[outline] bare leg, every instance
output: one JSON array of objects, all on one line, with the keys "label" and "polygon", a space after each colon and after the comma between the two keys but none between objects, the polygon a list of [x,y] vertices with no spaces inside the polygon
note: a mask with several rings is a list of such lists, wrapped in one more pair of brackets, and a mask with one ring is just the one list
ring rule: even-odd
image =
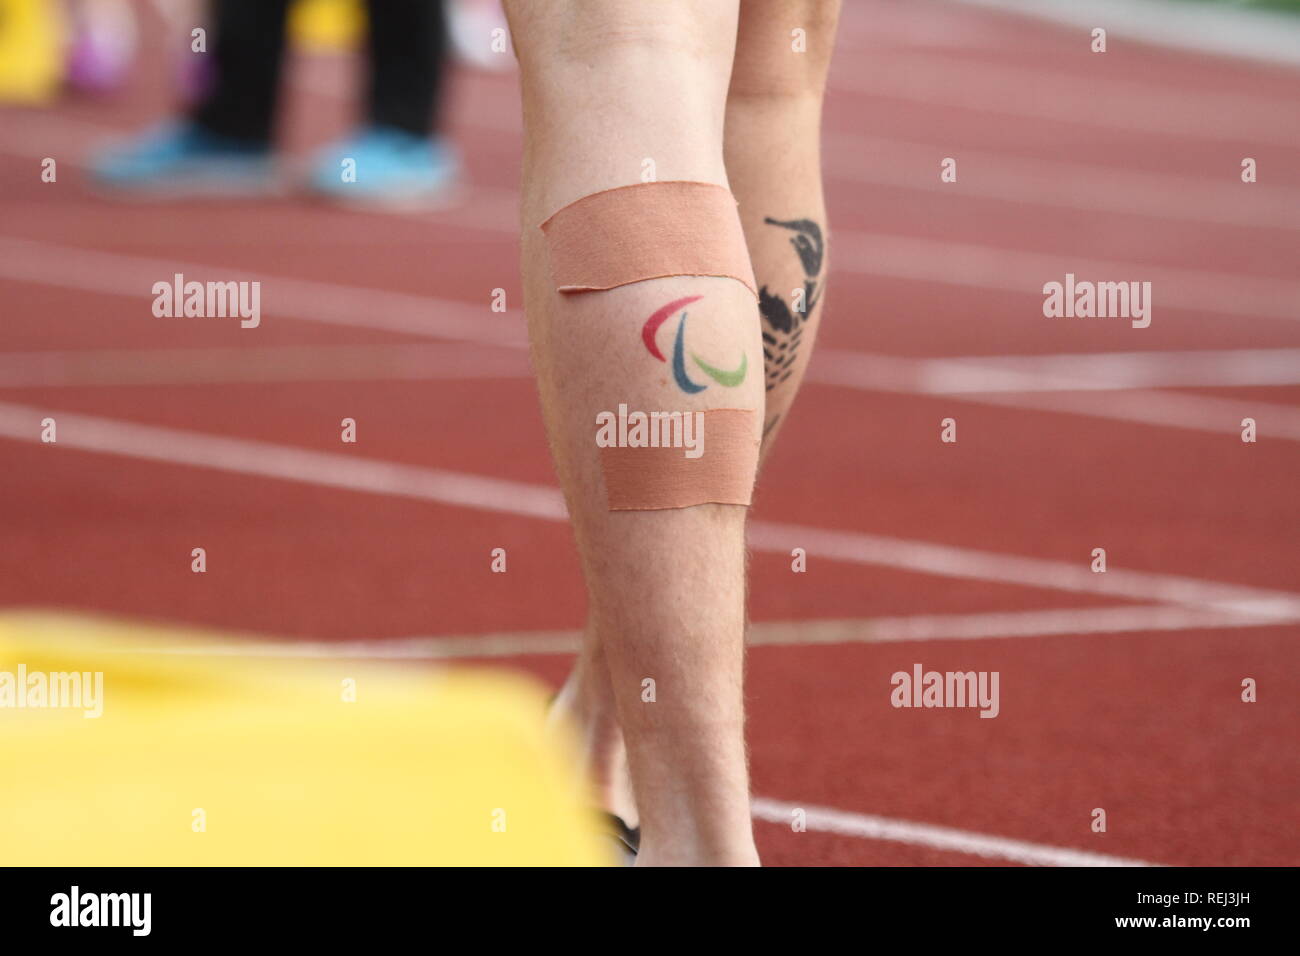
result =
[{"label": "bare leg", "polygon": [[636,828],[639,820],[628,771],[626,750],[604,648],[594,627],[590,623],[584,635],[583,646],[563,687],[554,700],[551,710],[553,720],[571,722],[580,734],[580,745],[586,773],[600,806],[619,817],[630,827]]},{"label": "bare leg", "polygon": [[[765,385],[767,389],[764,453],[766,457],[798,391],[815,340],[828,268],[826,223],[819,156],[821,106],[839,9],[839,0],[742,0],[736,53],[726,110],[725,162],[733,191],[739,199],[748,244],[759,283],[763,286]],[[605,807],[635,826],[637,815],[626,779],[626,759],[599,635],[589,628],[586,642],[559,702],[583,728],[590,773]]]},{"label": "bare leg", "polygon": [[839,0],[742,0],[736,53],[726,111],[725,160],[733,191],[738,198],[747,242],[761,292],[766,398],[765,457],[798,392],[811,352],[823,308],[823,292],[828,269],[828,238],[820,163],[820,121],[826,75],[832,52],[839,9]]},{"label": "bare leg", "polygon": [[612,700],[622,729],[642,831],[641,864],[755,864],[743,735],[742,682],[745,507],[724,504],[645,512],[608,512],[594,436],[595,416],[623,404],[645,410],[763,409],[763,392],[757,373],[735,386],[686,395],[639,341],[644,320],[669,301],[695,295],[692,347],[703,354],[745,358],[755,372],[761,365],[761,343],[753,296],[742,284],[726,278],[674,277],[640,282],[599,293],[563,296],[552,288],[546,246],[537,225],[562,206],[599,190],[640,182],[649,159],[658,179],[727,183],[722,154],[722,129],[737,17],[735,0],[680,0],[671,4],[647,4],[640,0],[557,0],[543,4],[516,2],[506,5],[522,77],[526,136],[522,219],[525,303],[547,432],[573,522],[588,588],[593,646],[578,669],[605,660]]}]

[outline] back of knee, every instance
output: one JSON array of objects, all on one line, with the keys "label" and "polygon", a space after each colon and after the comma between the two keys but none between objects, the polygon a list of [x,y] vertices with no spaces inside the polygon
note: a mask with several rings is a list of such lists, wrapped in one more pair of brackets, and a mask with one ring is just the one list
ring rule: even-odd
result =
[{"label": "back of knee", "polygon": [[669,4],[647,3],[642,0],[605,0],[595,3],[572,0],[549,0],[545,4],[530,0],[508,0],[506,7],[515,48],[524,72],[575,68],[601,72],[642,69],[644,64],[653,64],[658,72],[668,74],[672,69],[693,68],[722,71],[729,63],[734,16],[728,24],[725,4],[712,0],[678,0]]},{"label": "back of knee", "polygon": [[783,103],[820,102],[835,40],[839,4],[833,0],[743,0],[729,94],[731,103]]}]

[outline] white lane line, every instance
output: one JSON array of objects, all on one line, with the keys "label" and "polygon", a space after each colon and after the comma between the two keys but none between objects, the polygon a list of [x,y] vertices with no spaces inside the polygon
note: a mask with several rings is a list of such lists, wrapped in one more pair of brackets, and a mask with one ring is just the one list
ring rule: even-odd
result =
[{"label": "white lane line", "polygon": [[531,377],[531,368],[522,351],[465,343],[419,343],[415,344],[354,344],[350,345],[215,347],[46,351],[0,353],[0,388],[144,385],[178,385],[320,381],[397,380],[442,380]]},{"label": "white lane line", "polygon": [[568,516],[558,489],[518,482],[280,445],[268,442],[219,436],[5,403],[0,403],[0,436],[21,440],[40,441],[31,424],[48,415],[58,422],[58,446],[264,477],[357,491],[419,499],[457,506],[562,522]]},{"label": "white lane line", "polygon": [[[40,420],[49,415],[58,421],[58,444],[45,447],[54,454],[61,447],[274,478],[350,490],[406,497],[455,506],[555,521],[567,519],[563,499],[558,488],[243,439],[223,437],[0,401],[0,436],[40,444]],[[1300,615],[1300,594],[1115,567],[1102,574],[1090,572],[1085,554],[1075,563],[1010,555],[850,531],[838,531],[753,520],[748,526],[752,548],[789,554],[796,546],[822,558],[951,577],[1163,603],[1271,619]]]},{"label": "white lane line", "polygon": [[[521,351],[469,343],[385,344],[48,350],[0,353],[0,388],[371,380],[440,380],[532,377],[531,366]],[[809,380],[818,384],[848,385],[870,390],[958,396],[1010,392],[1106,391],[1180,387],[1243,387],[1300,385],[1300,348],[906,358],[823,347]]]},{"label": "white lane line", "polygon": [[1252,418],[1263,436],[1290,441],[1300,441],[1300,408],[1246,399],[1225,399],[1176,393],[1149,391],[1102,391],[1087,393],[1006,393],[962,396],[967,400],[979,404],[1018,408],[1026,411],[1064,413],[1151,426],[1175,427],[1234,437],[1239,445],[1243,419]]},{"label": "white lane line", "polygon": [[[1138,133],[1147,138],[1160,135],[1232,144],[1268,144],[1293,149],[1300,145],[1300,132],[1293,121],[1297,101],[1270,96],[1271,89],[1265,85],[1257,96],[1203,90],[1187,91],[1113,76],[1104,66],[1105,55],[1093,56],[1097,72],[1077,74],[1006,63],[977,62],[913,50],[872,50],[870,70],[830,70],[830,90],[980,113]],[[1079,42],[1084,50],[1089,36],[1081,34]]]},{"label": "white lane line", "polygon": [[961,0],[971,5],[1012,12],[1083,28],[1088,35],[1095,26],[1104,24],[1113,40],[1125,43],[1132,40],[1150,44],[1291,65],[1300,65],[1300,24],[1293,15],[1235,4],[1186,3],[1173,0],[1071,0],[1067,3],[1048,0]]},{"label": "white lane line", "polygon": [[1294,616],[1274,618],[1248,616],[1229,612],[1216,612],[1201,608],[1139,605],[1116,607],[896,616],[862,619],[752,623],[747,640],[751,646],[798,646],[1044,637],[1050,636],[1140,633],[1264,626],[1293,623],[1300,618]]},{"label": "white lane line", "polygon": [[[1171,174],[1159,174],[1052,159],[1046,160],[955,146],[945,146],[829,132],[823,138],[823,164],[828,177],[854,183],[1051,208],[1145,216],[1164,220],[1292,231],[1300,230],[1300,189],[1271,183],[1246,185],[1230,174],[1216,180]],[[936,174],[942,157],[957,158],[961,173],[956,183],[943,183]]]},{"label": "white lane line", "polygon": [[[746,643],[752,648],[1046,637],[1065,635],[1105,635],[1269,626],[1294,623],[1296,618],[1268,618],[1179,607],[1138,605],[1118,607],[904,616],[857,619],[752,622],[747,630]],[[211,642],[196,640],[159,651],[180,656],[304,659],[362,659],[428,661],[574,654],[581,647],[582,631],[574,630],[497,632],[461,635],[397,637],[342,641],[275,641],[251,637]]]},{"label": "white lane line", "polygon": [[[1228,398],[1125,388],[1121,380],[1110,389],[1085,376],[1055,378],[1050,370],[1033,371],[1032,359],[1000,369],[981,368],[982,359],[914,359],[822,348],[816,352],[807,372],[807,383],[858,390],[941,396],[960,402],[1019,408],[1027,411],[1064,413],[1151,426],[1173,427],[1221,435],[1240,434],[1242,419],[1252,418],[1268,437],[1300,442],[1300,408],[1260,400]],[[1100,359],[1090,366],[1095,373],[1104,361],[1101,356],[1082,356],[1081,369],[1089,369],[1088,358]],[[1273,370],[1261,378],[1288,378],[1290,373]],[[1256,367],[1271,366],[1271,361],[1261,359]],[[1150,378],[1158,381],[1159,370],[1150,370]],[[1236,376],[1235,370],[1221,376],[1225,379]],[[1285,383],[1257,381],[1259,385]],[[1214,372],[1205,376],[1214,383]]]},{"label": "white lane line", "polygon": [[1146,861],[1030,842],[937,825],[921,823],[755,796],[752,802],[752,814],[755,819],[790,826],[796,811],[804,811],[807,830],[867,839],[897,842],[1037,866],[1100,867],[1140,867],[1161,865]]},{"label": "white lane line", "polygon": [[874,565],[962,579],[995,581],[1000,583],[1178,605],[1271,618],[1291,617],[1300,614],[1300,595],[1161,573],[1112,568],[1104,573],[1093,573],[1083,559],[1077,564],[849,531],[830,530],[769,522],[750,522],[749,543],[755,549],[789,554],[795,546],[821,558]]},{"label": "white lane line", "polygon": [[1129,262],[1096,259],[1065,253],[1047,253],[994,247],[989,245],[846,230],[839,230],[833,236],[834,271],[976,288],[1018,292],[1038,301],[1026,305],[1025,320],[1039,322],[1128,322],[1124,319],[1049,319],[1042,316],[1043,285],[1048,282],[1064,282],[1066,273],[1073,273],[1078,281],[1148,281],[1152,283],[1153,323],[1161,322],[1161,309],[1183,309],[1241,318],[1252,317],[1300,320],[1300,281]]},{"label": "white lane line", "polygon": [[[153,283],[170,281],[179,272],[188,280],[261,281],[262,289],[261,308],[264,322],[276,315],[319,323],[518,348],[526,348],[526,337],[520,312],[494,313],[486,297],[481,306],[411,293],[271,275],[243,268],[158,259],[84,249],[0,235],[0,278],[137,298],[141,317],[152,318]],[[186,319],[156,319],[160,322],[182,322]]]},{"label": "white lane line", "polygon": [[275,641],[247,638],[207,643],[198,641],[167,647],[149,647],[152,652],[178,656],[248,658],[435,661],[474,658],[512,658],[524,656],[571,655],[581,647],[582,632],[576,629],[563,631],[522,631],[436,637],[406,637],[334,642],[324,641]]},{"label": "white lane line", "polygon": [[1290,348],[1152,352],[1131,352],[932,358],[912,358],[832,348],[820,348],[809,370],[810,381],[873,390],[956,397],[1012,392],[1019,393],[1070,391],[1129,391],[1154,388],[1300,385],[1300,349]]},{"label": "white lane line", "polygon": [[1268,349],[1232,349],[954,357],[923,360],[922,387],[927,393],[936,394],[1078,390],[1082,391],[1188,387],[1279,386],[1300,385],[1300,348],[1276,348]]}]

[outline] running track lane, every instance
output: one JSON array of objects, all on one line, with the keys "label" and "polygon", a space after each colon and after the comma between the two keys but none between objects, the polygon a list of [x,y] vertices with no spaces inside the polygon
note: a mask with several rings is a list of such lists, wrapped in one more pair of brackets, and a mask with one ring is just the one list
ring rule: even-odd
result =
[{"label": "running track lane", "polygon": [[[750,657],[755,788],[767,797],[1161,862],[1294,863],[1300,856],[1285,824],[1299,795],[1287,748],[1296,722],[1294,627],[883,645],[757,648]],[[1162,216],[1012,203],[989,197],[998,159],[961,167],[975,195],[944,193],[906,179],[929,145],[938,157],[966,147],[1002,155],[1051,180],[1053,162],[1210,181],[1249,149],[1282,185],[1300,185],[1300,144],[1265,111],[1295,88],[1293,73],[1222,63],[1210,72],[1186,55],[1116,48],[1103,81],[1066,31],[945,5],[853,6],[829,105],[830,189],[837,231],[923,241],[916,275],[943,276],[930,250],[978,245],[1024,254],[1068,256],[1272,280],[1292,280],[1294,231]],[[188,469],[4,441],[6,564],[0,601],[47,603],[308,637],[357,637],[576,626],[582,612],[571,546],[559,525]],[[947,400],[811,386],[765,478],[758,518],[1068,560],[1100,538],[1118,543],[1124,566],[1286,591],[1296,583],[1294,551],[1277,529],[1294,526],[1294,447],[1224,445],[1205,435],[1037,411],[959,406],[963,442],[944,449],[931,439]],[[126,207],[87,198],[74,173],[55,196],[24,174],[31,164],[2,139],[7,232],[66,245],[238,267],[475,303],[500,284],[517,300],[510,222],[518,156],[510,78],[463,77],[457,128],[480,191],[476,205],[419,220],[353,216],[287,202],[259,212],[252,236],[249,207]],[[551,480],[530,386],[512,378],[390,384],[331,380],[294,385],[3,389],[2,400],[334,450],[338,407],[364,408],[362,455],[548,484]],[[1296,315],[1242,319],[1214,310],[1166,310],[1142,338],[1115,325],[1052,326],[1032,316],[1035,274],[1011,275],[1010,290],[872,273],[873,262],[850,262],[835,282],[823,345],[911,356],[1297,346]],[[779,556],[755,556],[755,618],[822,618],[1109,604],[1096,598],[815,560],[809,575],[793,577]],[[113,297],[6,280],[4,349],[246,345],[241,333],[190,326],[163,330]],[[895,710],[884,704],[889,672],[919,660],[938,669],[1001,669],[1008,689],[1003,716]],[[767,821],[757,830],[768,863],[984,863],[988,859],[901,842],[804,833]],[[123,126],[146,116],[155,93],[17,119],[26,141],[59,135],[59,119]],[[408,343],[412,336],[285,321],[260,329],[258,345]],[[332,97],[305,90],[290,118],[290,142],[304,145],[340,123]],[[854,141],[867,114],[886,158],[883,184],[862,183]],[[171,550],[186,553],[197,535],[228,556],[198,587]],[[470,558],[500,539],[512,542],[509,582],[490,577]],[[558,681],[563,659],[525,656],[514,663]],[[1254,708],[1235,702],[1241,674],[1268,688]],[[1051,97],[998,96],[1024,77],[1038,78]],[[1088,812],[1100,804],[1112,814],[1105,837],[1087,832]],[[1220,94],[1187,114],[1188,90]],[[1071,95],[1104,103],[1080,119]],[[1268,400],[1298,404],[1290,391]]]}]

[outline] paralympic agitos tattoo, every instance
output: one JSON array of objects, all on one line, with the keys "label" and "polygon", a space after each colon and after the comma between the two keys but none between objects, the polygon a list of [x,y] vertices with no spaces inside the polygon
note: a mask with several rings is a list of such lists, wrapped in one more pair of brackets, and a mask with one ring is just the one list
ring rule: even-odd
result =
[{"label": "paralympic agitos tattoo", "polygon": [[824,243],[821,229],[817,223],[809,219],[782,221],[766,216],[764,222],[796,233],[789,240],[799,259],[804,273],[803,307],[792,310],[778,294],[769,292],[765,284],[759,291],[759,306],[764,322],[763,338],[766,373],[765,386],[768,391],[789,378],[793,371],[802,332],[820,297],[822,289],[821,277],[824,255]]},{"label": "paralympic agitos tattoo", "polygon": [[[684,307],[699,300],[702,296],[690,296],[671,301],[654,312],[644,324],[641,331],[642,341],[651,355],[663,363],[669,361],[658,347],[656,335],[661,325],[680,310],[680,317],[675,334],[671,365],[676,383],[685,393],[692,394],[705,390],[709,386],[692,380],[687,373],[686,360],[685,333],[688,314]],[[691,357],[695,364],[708,378],[725,387],[736,387],[744,381],[747,371],[747,356],[743,353],[738,367],[731,371],[711,365],[692,352]]]}]

